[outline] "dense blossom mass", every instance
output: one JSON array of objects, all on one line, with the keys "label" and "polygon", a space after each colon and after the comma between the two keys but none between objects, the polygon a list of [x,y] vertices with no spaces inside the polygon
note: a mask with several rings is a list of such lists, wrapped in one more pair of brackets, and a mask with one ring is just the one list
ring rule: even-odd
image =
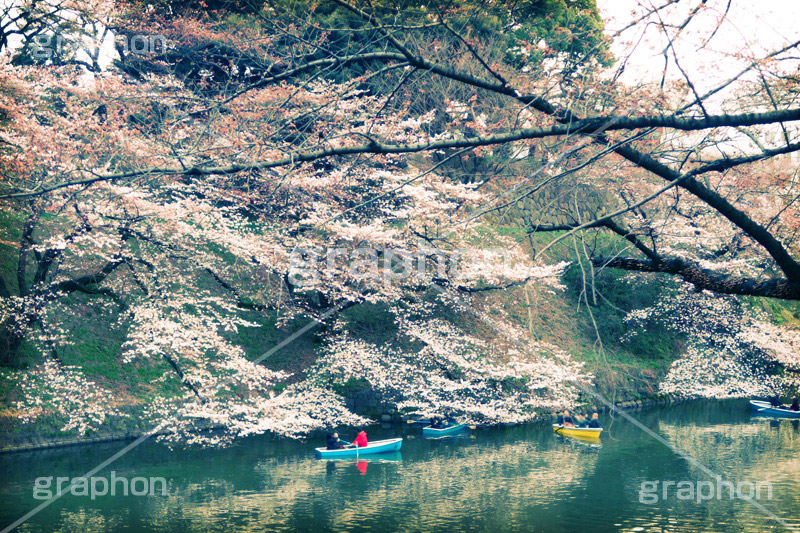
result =
[{"label": "dense blossom mass", "polygon": [[[242,309],[277,309],[282,324],[298,316],[322,316],[330,307],[394,301],[431,284],[433,277],[464,289],[528,282],[560,287],[558,277],[567,264],[535,264],[514,240],[495,235],[490,248],[483,248],[474,222],[465,222],[468,205],[478,205],[484,196],[474,184],[453,182],[389,156],[365,165],[318,169],[312,164],[250,177],[249,189],[232,189],[219,181],[153,180],[127,184],[100,183],[88,194],[54,193],[37,207],[45,214],[36,222],[34,252],[58,254],[60,268],[32,288],[27,296],[3,299],[6,318],[37,313],[40,329],[20,318],[17,326],[52,354],[75,340],[68,330],[80,311],[63,303],[74,279],[88,272],[106,272],[101,291],[94,283],[87,291],[106,297],[101,308],[126,336],[120,352],[120,365],[154,357],[168,363],[154,384],[176,377],[189,391],[171,399],[155,398],[147,408],[152,425],[180,434],[199,427],[225,427],[229,436],[268,431],[298,437],[323,426],[364,422],[348,410],[321,375],[347,380],[356,373],[404,407],[415,407],[427,413],[447,407],[488,423],[532,420],[538,409],[566,405],[575,397],[568,383],[581,375],[578,367],[564,353],[533,346],[537,361],[491,362],[498,357],[452,324],[429,317],[417,325],[408,310],[395,309],[401,334],[427,346],[413,355],[354,342],[344,331],[330,336],[322,357],[307,380],[273,391],[292,376],[248,360],[229,334],[259,325],[243,318]],[[83,429],[101,424],[103,407],[96,394],[79,394],[69,402],[41,393],[48,380],[27,377],[19,382],[25,396],[19,407],[32,414],[45,406],[70,418],[67,428],[76,427],[73,418],[84,412]],[[113,142],[133,162],[142,154],[151,162],[159,142],[147,147],[97,139],[119,136],[121,124],[100,128],[85,137],[87,144],[70,156],[89,161]],[[318,112],[344,117],[342,144],[382,101],[356,96]],[[68,134],[64,122],[16,130],[16,141],[31,147]],[[409,141],[425,138],[419,127],[431,117],[397,119],[393,116],[380,119],[375,132],[399,132]],[[93,96],[99,85],[111,91],[120,88],[97,78],[82,88],[78,77],[55,78],[77,102]],[[296,88],[305,105],[334,98],[339,87],[319,83],[307,89]],[[62,160],[30,161],[32,167],[47,164],[64,172],[75,168],[67,152],[58,153]],[[55,360],[43,362],[48,372],[76,373]],[[350,214],[350,207],[375,195],[366,208]],[[283,86],[279,94],[262,94],[264,106],[289,89]],[[445,244],[433,239],[437,232],[448,237]],[[269,193],[276,202],[264,203],[262,195]],[[30,150],[30,157],[41,158],[41,151]],[[443,366],[449,378],[436,370]]]},{"label": "dense blossom mass", "polygon": [[[761,395],[797,389],[798,332],[777,325],[748,298],[800,299],[797,186],[796,43],[757,56],[742,49],[730,55],[741,71],[702,95],[688,73],[653,84],[620,85],[600,17],[590,2],[548,2],[546,16],[531,7],[507,9],[506,3],[407,6],[401,11],[378,2],[369,9],[344,2],[270,3],[249,11],[233,1],[225,9],[164,0],[143,5],[138,2],[33,2],[29,12],[6,7],[0,22],[0,241],[0,365],[21,421],[54,415],[63,430],[94,431],[133,406],[144,410],[148,424],[175,439],[213,443],[267,431],[296,438],[329,426],[366,423],[344,398],[351,388],[367,389],[398,410],[426,415],[452,410],[466,421],[495,424],[531,421],[546,411],[574,405],[595,377],[565,348],[536,339],[532,302],[519,314],[508,291],[564,294],[566,273],[580,271],[576,314],[587,307],[598,341],[602,336],[593,313],[605,301],[600,282],[626,270],[661,288],[656,305],[627,306],[625,342],[655,324],[674,330],[686,343],[660,387],[665,394],[719,397]],[[655,26],[674,42],[688,35],[693,14],[671,5],[637,13],[635,26]],[[352,309],[378,313],[389,336],[379,341],[353,330],[345,314]],[[295,354],[295,339],[312,337],[312,357]],[[73,48],[55,51],[56,31],[69,38]],[[136,375],[116,392],[108,376]],[[660,9],[687,22],[674,27],[660,19]]]},{"label": "dense blossom mass", "polygon": [[696,292],[687,284],[683,284],[673,297],[651,308],[636,309],[625,318],[635,328],[628,336],[634,335],[648,324],[659,322],[684,334],[689,343],[686,355],[674,363],[661,385],[661,392],[681,396],[713,398],[771,396],[796,388],[800,361],[797,349],[799,339],[796,331],[775,326],[762,312],[746,308],[736,298],[715,296],[706,292]]},{"label": "dense blossom mass", "polygon": [[377,345],[351,338],[345,333],[335,335],[313,370],[312,380],[344,385],[353,380],[365,380],[385,397],[396,402],[400,409],[430,416],[450,411],[460,413],[466,421],[481,423],[518,423],[535,419],[542,409],[550,410],[568,406],[575,400],[578,392],[577,384],[587,382],[591,377],[582,372],[582,365],[555,347],[533,343],[530,350],[535,356],[517,353],[502,359],[498,347],[473,336],[434,316],[435,305],[431,303],[406,304],[394,311],[400,336],[406,338],[413,348],[399,349]]}]

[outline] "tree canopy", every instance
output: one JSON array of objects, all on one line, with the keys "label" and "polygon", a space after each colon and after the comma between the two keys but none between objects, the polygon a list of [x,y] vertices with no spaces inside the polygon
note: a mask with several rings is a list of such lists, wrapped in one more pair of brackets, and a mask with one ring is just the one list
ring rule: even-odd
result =
[{"label": "tree canopy", "polygon": [[[185,418],[162,423],[178,429],[197,417],[224,423],[241,434],[270,429],[294,436],[330,421],[359,421],[329,394],[332,388],[362,377],[404,406],[432,412],[446,405],[483,420],[520,421],[535,416],[535,409],[563,406],[590,377],[558,347],[525,342],[542,361],[514,357],[520,332],[509,321],[491,319],[499,340],[493,346],[440,320],[434,306],[459,307],[453,299],[530,284],[557,290],[566,264],[551,253],[556,242],[577,237],[591,268],[662,274],[687,281],[697,292],[800,300],[797,168],[798,137],[797,40],[745,61],[741,71],[700,93],[693,73],[680,69],[683,79],[633,85],[621,83],[597,7],[593,0],[405,3],[283,0],[270,2],[123,2],[110,12],[101,1],[52,6],[42,16],[54,20],[94,20],[79,24],[81,46],[98,53],[52,54],[39,61],[19,61],[46,28],[26,34],[29,14],[7,11],[0,51],[15,32],[26,36],[22,51],[9,51],[0,85],[1,198],[5,217],[16,221],[17,234],[2,237],[16,257],[0,274],[2,364],[18,365],[20,345],[29,337],[57,360],[58,346],[69,341],[67,320],[76,294],[100,302],[125,330],[124,361],[161,357],[189,393],[177,403]],[[313,317],[331,335],[323,356],[301,381],[247,359],[226,333],[255,326],[242,311],[271,312],[282,325],[300,316]],[[397,329],[418,348],[415,352],[348,339],[338,322],[341,311],[360,304],[388,305]],[[716,9],[702,1],[676,26],[659,18],[670,4],[643,12],[631,25],[655,25],[669,41],[663,55],[681,67],[674,45],[701,10]],[[527,234],[551,238],[530,253],[490,221],[517,212]],[[521,208],[532,197],[556,206],[557,217]],[[286,423],[288,408],[313,413]],[[109,28],[117,46],[103,45]],[[104,68],[101,50],[115,61]]]}]

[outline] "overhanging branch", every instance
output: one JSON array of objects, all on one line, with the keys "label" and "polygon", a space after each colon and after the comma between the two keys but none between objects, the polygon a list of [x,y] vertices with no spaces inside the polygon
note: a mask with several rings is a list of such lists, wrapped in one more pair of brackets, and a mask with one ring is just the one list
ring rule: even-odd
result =
[{"label": "overhanging branch", "polygon": [[[293,165],[329,157],[362,154],[402,154],[449,149],[460,149],[503,144],[518,141],[569,135],[589,135],[602,144],[607,144],[611,142],[602,132],[659,127],[667,127],[688,131],[705,129],[723,126],[735,127],[773,123],[777,121],[800,121],[800,109],[733,115],[717,115],[701,118],[684,118],[662,115],[643,117],[610,116],[571,121],[546,127],[526,128],[504,133],[427,142],[400,144],[385,143],[374,138],[363,144],[335,147],[323,145],[319,148],[291,154],[280,158],[252,163],[213,167],[171,168],[158,168],[89,177],[81,180],[69,180],[41,189],[0,195],[0,199],[22,198],[36,196],[71,186],[83,186],[99,182],[136,178],[152,175],[184,175],[193,176],[216,175],[228,175]],[[670,181],[677,177],[677,173],[651,157],[626,146],[618,146],[612,150],[640,166],[662,177],[669,177]],[[757,160],[776,155],[800,150],[800,144],[793,144],[767,153],[744,157],[749,160]],[[738,162],[739,158],[724,161]],[[721,170],[725,164],[717,163]]]},{"label": "overhanging branch", "polygon": [[594,265],[599,268],[608,267],[631,271],[665,273],[678,276],[691,283],[699,290],[707,290],[723,294],[754,296],[794,300],[800,299],[800,291],[796,285],[783,278],[757,279],[731,275],[702,268],[697,264],[679,259],[671,259],[658,263],[648,260],[621,257],[613,258],[596,257],[592,259]]}]

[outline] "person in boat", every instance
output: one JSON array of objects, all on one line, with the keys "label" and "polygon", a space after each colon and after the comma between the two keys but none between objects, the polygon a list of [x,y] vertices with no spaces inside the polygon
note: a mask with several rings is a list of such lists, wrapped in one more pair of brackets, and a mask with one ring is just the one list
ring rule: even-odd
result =
[{"label": "person in boat", "polygon": [[798,397],[796,395],[793,399],[791,406],[791,410],[794,411],[800,411],[800,401],[798,401]]},{"label": "person in boat", "polygon": [[444,426],[442,427],[448,427],[452,426],[457,425],[457,422],[455,417],[452,411],[448,410],[445,415],[444,422]]},{"label": "person in boat", "polygon": [[359,427],[359,431],[351,446],[354,447],[365,447],[368,445],[368,441],[366,431]]},{"label": "person in boat", "polygon": [[599,423],[599,414],[596,412],[594,412],[591,417],[591,418],[588,423],[588,427],[591,428],[599,428],[601,427]]},{"label": "person in boat", "polygon": [[781,407],[781,403],[779,398],[777,395],[773,395],[770,399],[770,403],[771,407]]},{"label": "person in boat", "polygon": [[574,424],[577,427],[586,427],[587,419],[586,415],[583,413],[577,413],[575,417]]},{"label": "person in boat", "polygon": [[442,428],[443,427],[442,420],[440,417],[436,416],[432,416],[430,419],[430,424],[431,428],[438,429]]},{"label": "person in boat", "polygon": [[569,410],[564,410],[564,412],[560,424],[564,426],[565,427],[573,427],[575,426],[573,418],[569,415]]},{"label": "person in boat", "polygon": [[327,450],[332,450],[343,449],[344,446],[340,440],[337,432],[332,433],[328,433],[326,437],[327,445]]}]

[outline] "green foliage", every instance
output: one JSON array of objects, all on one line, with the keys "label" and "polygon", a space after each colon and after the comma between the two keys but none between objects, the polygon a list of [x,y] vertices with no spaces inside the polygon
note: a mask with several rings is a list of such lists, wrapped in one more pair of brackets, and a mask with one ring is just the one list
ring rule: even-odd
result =
[{"label": "green foliage", "polygon": [[353,396],[357,393],[365,390],[369,390],[371,387],[368,381],[364,378],[354,378],[350,377],[343,385],[335,382],[331,383],[331,387],[336,394],[345,397],[349,397]]},{"label": "green foliage", "polygon": [[92,320],[89,316],[84,315],[86,319],[83,323],[72,330],[73,344],[59,349],[58,355],[65,364],[79,366],[90,379],[98,378],[112,380],[119,380],[127,371],[119,362],[117,356],[124,341],[124,331],[117,331],[107,328],[96,320]]},{"label": "green foliage", "polygon": [[12,391],[16,386],[19,381],[17,377],[13,375],[16,372],[9,369],[0,368],[0,398],[9,398]]},{"label": "green foliage", "polygon": [[379,346],[392,341],[396,334],[398,329],[394,320],[394,316],[389,310],[388,306],[384,301],[376,304],[366,303],[354,306],[342,312],[341,317],[345,322],[347,330],[354,336]]},{"label": "green foliage", "polygon": [[[392,50],[382,32],[359,15],[331,1],[309,0],[270,0],[265,3],[245,0],[230,0],[178,2],[171,0],[160,0],[131,9],[132,19],[138,20],[145,12],[157,23],[180,15],[200,18],[213,33],[237,36],[232,41],[189,31],[155,59],[129,56],[116,65],[135,78],[150,72],[163,73],[165,67],[199,94],[231,93],[241,87],[308,61]],[[397,39],[414,51],[443,50],[430,58],[464,72],[471,70],[458,62],[464,59],[475,61],[461,39],[465,39],[491,63],[507,61],[512,67],[537,66],[547,57],[560,56],[565,66],[565,80],[579,68],[612,64],[608,39],[603,33],[603,24],[594,0],[536,0],[477,3],[464,0],[435,0],[422,4],[418,2],[378,0],[370,3],[352,2],[377,24],[385,25]],[[377,94],[395,94],[410,102],[412,111],[423,113],[441,105],[443,96],[438,94],[437,82],[428,76],[412,76],[399,93],[396,84],[405,74],[400,71],[388,71],[377,77],[369,77],[357,88]],[[304,79],[321,76],[335,82],[347,82],[385,67],[382,62],[361,61],[298,75]],[[130,117],[130,124],[150,133],[158,133],[160,111],[153,110]],[[265,36],[271,44],[262,50],[252,47],[254,35]],[[450,98],[470,97],[455,91]],[[543,39],[547,47],[537,46]]]},{"label": "green foliage", "polygon": [[[605,270],[596,275],[594,281],[595,298],[591,295],[592,287],[584,287],[583,278],[579,267],[573,265],[563,278],[573,301],[584,300],[582,305],[584,320],[594,330],[591,319],[597,324],[597,332],[605,346],[629,350],[638,360],[672,360],[677,355],[676,351],[681,344],[682,336],[662,323],[655,323],[648,326],[647,330],[641,332],[622,343],[621,338],[629,332],[630,326],[623,321],[625,314],[632,310],[651,306],[659,300],[668,296],[670,280],[665,276],[647,281],[640,279],[635,283],[626,282],[627,273],[612,269]],[[582,294],[584,290],[588,291],[587,298],[591,306],[591,318]]]},{"label": "green foliage", "polygon": [[[508,50],[517,46],[536,45],[542,38],[552,50],[566,54],[573,60],[585,61],[595,59],[606,65],[612,63],[607,40],[603,35],[603,23],[594,0],[581,0],[570,2],[563,0],[509,0],[491,3],[477,3],[464,0],[434,0],[426,3],[405,0],[371,2],[368,7],[359,3],[358,7],[382,24],[411,26],[432,25],[444,18],[454,30],[480,42],[491,42],[499,50]],[[331,53],[341,56],[380,48],[378,35],[362,18],[332,2],[321,2],[314,0],[273,0],[268,3],[272,15],[279,20],[303,20],[312,14],[303,37],[313,43],[323,38],[325,46],[317,51],[319,57]],[[424,30],[402,30],[398,37],[402,40],[406,35],[424,35],[422,42],[426,44],[453,40],[452,34],[442,26],[433,26]],[[544,57],[539,50],[538,57],[528,58],[538,63]]]},{"label": "green foliage", "polygon": [[[79,367],[87,379],[115,392],[115,397],[123,404],[137,404],[148,401],[157,396],[172,397],[186,390],[167,362],[160,358],[139,358],[127,363],[121,362],[122,346],[126,339],[127,325],[116,325],[117,314],[99,306],[99,302],[90,296],[79,294],[72,294],[64,300],[66,304],[77,309],[79,318],[71,327],[71,344],[57,348],[56,356],[66,365]],[[164,380],[158,379],[166,374],[168,379]]]},{"label": "green foliage", "polygon": [[593,58],[605,65],[609,65],[613,62],[608,47],[608,42],[602,35],[604,27],[597,8],[595,0],[578,0],[570,2],[563,0],[524,0],[518,2],[512,1],[503,4],[521,21],[520,28],[514,30],[511,38],[518,43],[523,42],[537,43],[539,39],[543,39],[551,49],[568,54],[571,59],[583,60]]},{"label": "green foliage", "polygon": [[762,313],[775,324],[793,327],[800,327],[800,302],[780,300],[769,298],[753,297],[747,296],[741,298],[742,303],[754,311]]},{"label": "green foliage", "polygon": [[[684,336],[656,322],[630,336],[630,326],[623,320],[629,311],[650,306],[669,296],[673,286],[671,278],[664,276],[640,276],[633,284],[628,273],[614,269],[597,270],[593,279],[585,257],[580,258],[586,271],[586,286],[571,237],[554,244],[545,254],[545,262],[570,261],[571,265],[562,277],[567,291],[557,292],[544,290],[532,291],[530,308],[522,288],[509,294],[502,310],[527,330],[532,315],[533,339],[559,345],[578,360],[586,362],[589,370],[595,374],[598,388],[607,393],[622,391],[629,397],[650,397],[656,395],[655,382],[684,350]],[[560,234],[556,233],[528,235],[525,228],[499,227],[496,232],[539,250]],[[619,237],[599,232],[591,243],[599,253],[610,255],[619,242]],[[497,303],[503,296],[499,293],[489,296]]]},{"label": "green foliage", "polygon": [[[295,337],[289,344],[278,350],[273,350],[276,346],[306,326],[309,322],[303,317],[297,317],[288,324],[279,328],[274,314],[254,311],[248,312],[243,311],[242,315],[245,319],[258,325],[254,327],[239,327],[235,333],[227,333],[233,343],[241,347],[245,353],[245,357],[252,361],[258,359],[268,353],[270,354],[262,360],[262,364],[273,370],[281,370],[295,374],[300,375],[313,364],[318,355],[319,339],[317,330],[312,328]],[[295,381],[296,377],[289,380]]]}]

